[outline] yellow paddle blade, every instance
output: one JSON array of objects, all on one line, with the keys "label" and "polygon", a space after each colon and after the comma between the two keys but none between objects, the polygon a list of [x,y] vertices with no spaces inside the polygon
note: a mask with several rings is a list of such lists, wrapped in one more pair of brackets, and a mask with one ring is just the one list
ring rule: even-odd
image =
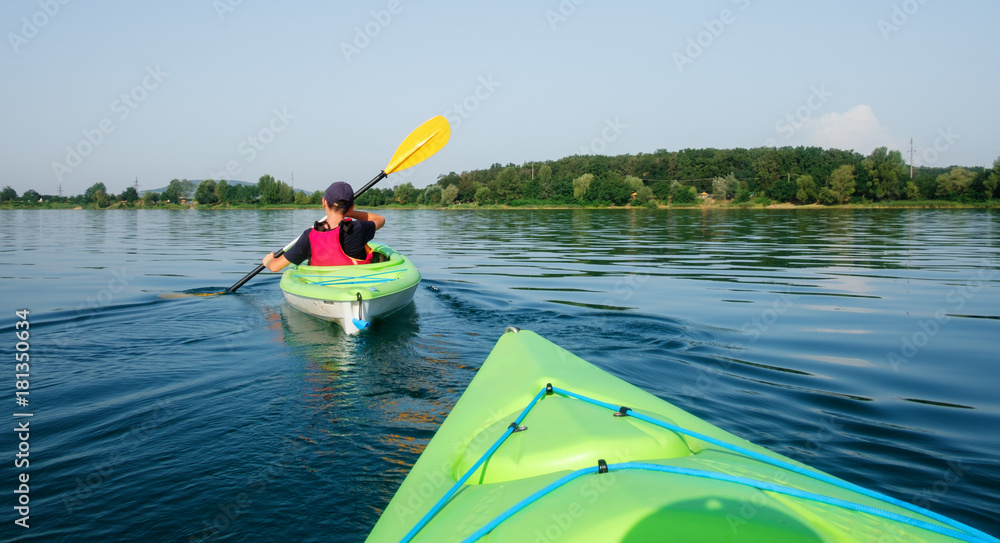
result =
[{"label": "yellow paddle blade", "polygon": [[383,171],[388,174],[408,168],[417,164],[428,158],[444,147],[450,138],[450,125],[444,116],[436,116],[427,121],[416,129],[400,144],[388,165]]}]

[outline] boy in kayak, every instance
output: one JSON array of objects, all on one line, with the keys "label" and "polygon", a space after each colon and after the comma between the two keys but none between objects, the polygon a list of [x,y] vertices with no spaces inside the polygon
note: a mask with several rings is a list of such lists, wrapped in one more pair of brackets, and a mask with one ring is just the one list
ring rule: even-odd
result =
[{"label": "boy in kayak", "polygon": [[290,263],[299,264],[309,258],[311,266],[329,266],[363,264],[371,261],[372,253],[367,243],[373,239],[376,231],[384,226],[385,218],[377,214],[354,210],[354,191],[348,183],[336,182],[329,186],[324,194],[322,202],[326,215],[326,220],[316,222],[312,228],[306,230],[283,255],[275,257],[273,251],[261,260],[265,267],[274,272],[280,271]]}]

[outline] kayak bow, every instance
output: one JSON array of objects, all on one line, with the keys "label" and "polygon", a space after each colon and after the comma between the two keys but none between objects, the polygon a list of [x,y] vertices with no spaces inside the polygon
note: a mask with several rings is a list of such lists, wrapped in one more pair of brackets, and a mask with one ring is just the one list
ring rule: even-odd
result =
[{"label": "kayak bow", "polygon": [[533,333],[509,328],[495,348],[417,461],[370,534],[368,541],[505,541],[523,543],[563,541],[840,541],[877,540],[886,536],[907,541],[998,541],[989,535],[932,512],[852,484],[741,439],[603,371]]}]

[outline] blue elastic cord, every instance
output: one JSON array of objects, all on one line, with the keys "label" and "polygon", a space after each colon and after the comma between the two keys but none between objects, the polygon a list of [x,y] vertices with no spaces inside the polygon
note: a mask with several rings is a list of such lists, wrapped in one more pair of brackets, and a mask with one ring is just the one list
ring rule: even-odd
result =
[{"label": "blue elastic cord", "polygon": [[537,491],[505,511],[471,535],[462,541],[462,543],[470,543],[477,540],[494,529],[503,522],[516,513],[542,497],[569,482],[581,476],[592,473],[597,473],[597,467],[591,467],[575,471],[565,476]]},{"label": "blue elastic cord", "polygon": [[391,269],[393,270],[388,270],[369,274],[354,276],[315,275],[309,275],[299,274],[294,276],[298,278],[316,278],[336,280],[349,280],[373,277],[381,275],[405,272],[409,270],[403,269],[404,270]]},{"label": "blue elastic cord", "polygon": [[341,280],[331,281],[318,281],[310,283],[310,285],[325,286],[353,285],[358,284],[374,284],[391,282],[397,280],[392,278],[383,279],[365,279],[354,281],[345,281]]},{"label": "blue elastic cord", "polygon": [[[760,461],[818,480],[877,499],[930,518],[952,527],[960,531],[972,534],[978,537],[994,541],[998,540],[985,533],[944,516],[914,505],[842,480],[837,479],[822,473],[805,469],[787,462],[769,457],[754,451],[701,434],[637,413],[629,409],[627,413],[635,418],[675,432],[680,433],[747,456]],[[619,411],[619,407],[554,387],[554,392],[577,399],[615,411]]]},{"label": "blue elastic cord", "polygon": [[[848,501],[758,480],[714,472],[680,467],[646,463],[627,462],[618,464],[608,464],[608,471],[633,470],[646,470],[718,480],[748,486],[762,490],[826,504],[875,516],[925,529],[939,534],[969,542],[997,541],[989,536],[984,539],[895,513]],[[554,482],[516,504],[465,539],[463,543],[473,543],[491,531],[508,518],[537,500],[546,494],[583,475],[599,473],[597,467],[588,467],[571,473]]]},{"label": "blue elastic cord", "polygon": [[409,542],[444,506],[465,482],[496,450],[504,441],[507,437],[513,433],[515,427],[520,425],[526,415],[545,393],[544,387],[534,398],[515,420],[512,427],[508,427],[507,429],[490,448],[477,461],[420,520],[401,540],[401,543]]},{"label": "blue elastic cord", "polygon": [[[646,463],[623,463],[608,466],[609,470],[642,469],[708,478],[736,483],[874,515],[970,542],[1000,542],[999,540],[981,531],[933,512],[830,476],[802,468],[720,440],[667,423],[627,409],[629,416],[681,434],[689,436],[778,467],[886,502],[941,522],[957,530],[953,530],[910,517],[860,504],[762,481],[714,472]],[[589,473],[596,473],[596,466],[572,472],[531,495],[507,510],[463,541],[476,541],[511,516],[548,493],[576,478]],[[457,490],[496,450],[512,432],[514,428],[509,428],[497,441],[404,537],[401,542],[409,542],[444,506]],[[618,412],[621,407],[558,388],[552,387],[553,392]],[[543,388],[516,419],[515,426],[519,424],[547,390]]]}]

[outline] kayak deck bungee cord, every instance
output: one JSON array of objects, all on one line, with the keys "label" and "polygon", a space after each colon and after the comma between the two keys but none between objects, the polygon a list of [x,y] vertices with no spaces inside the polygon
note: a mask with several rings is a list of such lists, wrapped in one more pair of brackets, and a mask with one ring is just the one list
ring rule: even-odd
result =
[{"label": "kayak deck bungee cord", "polygon": [[897,540],[912,542],[959,541],[999,541],[990,535],[938,514],[844,481],[737,437],[603,371],[532,332],[508,329],[408,474],[374,528],[367,541],[478,541],[530,543],[556,541],[816,541],[829,542]]}]

